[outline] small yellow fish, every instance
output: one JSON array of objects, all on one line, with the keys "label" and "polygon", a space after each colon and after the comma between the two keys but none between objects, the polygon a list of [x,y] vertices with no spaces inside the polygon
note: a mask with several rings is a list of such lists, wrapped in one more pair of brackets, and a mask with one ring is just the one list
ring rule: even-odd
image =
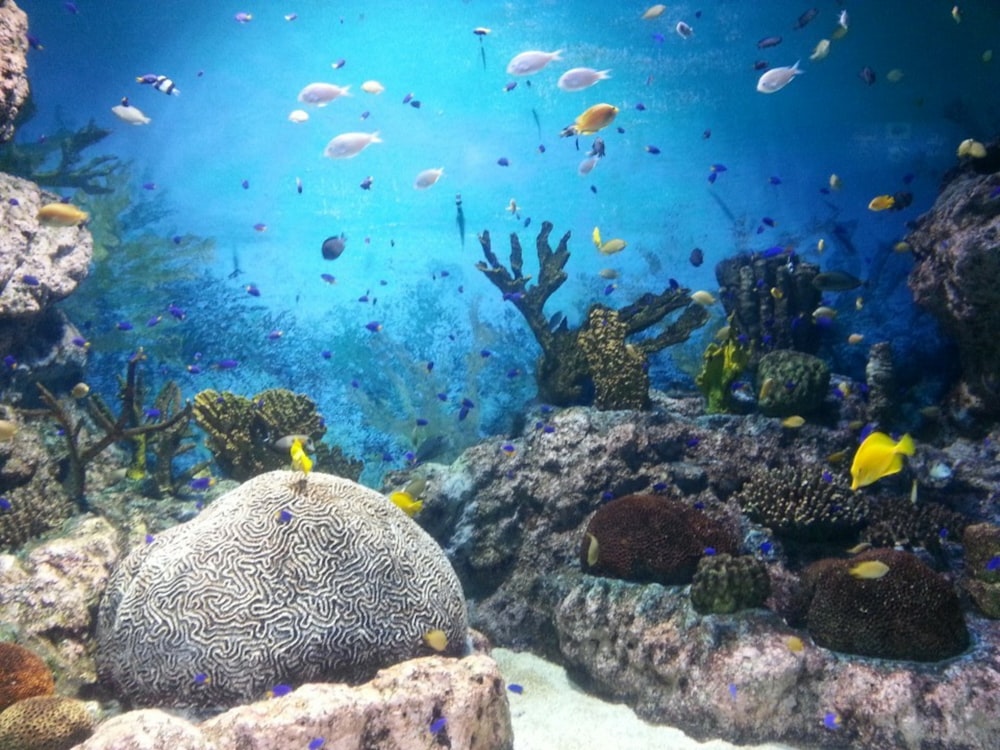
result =
[{"label": "small yellow fish", "polygon": [[805,645],[802,639],[797,636],[789,636],[784,640],[788,650],[794,653],[801,653],[804,649]]},{"label": "small yellow fish", "polygon": [[561,133],[562,137],[589,135],[595,133],[611,124],[619,112],[618,108],[613,105],[605,103],[600,103],[589,108],[579,115],[573,124],[565,128]]},{"label": "small yellow fish", "polygon": [[602,242],[601,234],[599,228],[600,227],[595,226],[592,233],[592,241],[596,248],[600,249]]},{"label": "small yellow fish", "polygon": [[587,533],[587,537],[589,538],[589,542],[587,556],[587,563],[590,568],[596,565],[599,559],[599,543],[596,537],[592,533]]},{"label": "small yellow fish", "polygon": [[912,246],[908,242],[904,241],[898,241],[893,247],[894,252],[901,253],[909,252],[912,250]]},{"label": "small yellow fish", "polygon": [[710,293],[702,289],[691,294],[691,299],[697,303],[704,306],[708,306],[716,303],[716,298]]},{"label": "small yellow fish", "polygon": [[825,460],[830,464],[836,466],[843,462],[847,457],[847,450],[841,450],[827,455]]},{"label": "small yellow fish", "polygon": [[832,173],[829,178],[829,185],[832,190],[839,191],[842,187],[842,180],[836,173]]},{"label": "small yellow fish", "polygon": [[940,418],[942,413],[940,407],[936,406],[927,406],[918,410],[921,415],[925,418],[935,420]]},{"label": "small yellow fish", "polygon": [[818,253],[824,252],[826,246],[825,239],[822,238],[818,240],[816,249]]},{"label": "small yellow fish", "polygon": [[37,213],[37,218],[40,223],[51,226],[77,226],[89,220],[89,214],[68,203],[51,203],[42,206]]},{"label": "small yellow fish", "polygon": [[307,475],[311,470],[313,465],[312,461],[306,453],[301,440],[297,437],[292,440],[290,448],[290,454],[293,471],[301,471]]},{"label": "small yellow fish", "polygon": [[851,389],[849,384],[845,381],[841,381],[837,383],[836,388],[843,398],[848,398],[851,394]]},{"label": "small yellow fish", "polygon": [[852,431],[859,431],[865,426],[866,422],[863,420],[853,420],[847,423],[848,429]]},{"label": "small yellow fish", "polygon": [[868,209],[875,212],[883,211],[892,208],[895,204],[895,198],[891,195],[883,194],[875,197],[868,203]]},{"label": "small yellow fish", "polygon": [[614,254],[622,251],[627,247],[627,243],[623,239],[615,238],[601,244],[598,249],[601,254],[606,255]]},{"label": "small yellow fish", "polygon": [[889,573],[890,567],[881,561],[873,560],[869,560],[857,564],[850,568],[848,572],[855,578],[871,580],[878,579]]},{"label": "small yellow fish", "polygon": [[17,424],[11,421],[0,419],[0,441],[12,441],[18,430]]},{"label": "small yellow fish", "polygon": [[863,309],[864,305],[864,297],[858,296],[855,301],[855,309],[859,311]]},{"label": "small yellow fish", "polygon": [[918,483],[916,479],[912,481],[910,497],[911,504],[916,505],[918,500]]},{"label": "small yellow fish", "polygon": [[847,343],[850,345],[854,345],[859,343],[864,340],[864,335],[859,333],[853,333],[848,336]]},{"label": "small yellow fish", "polygon": [[425,644],[435,651],[444,652],[448,645],[448,641],[446,633],[442,630],[438,629],[433,629],[424,634],[423,639]]},{"label": "small yellow fish", "polygon": [[758,401],[764,401],[769,397],[774,390],[776,383],[775,378],[769,377],[764,380],[761,386],[758,397]]},{"label": "small yellow fish", "polygon": [[907,433],[899,441],[895,441],[888,435],[881,432],[872,432],[859,446],[853,460],[851,470],[852,480],[851,489],[854,490],[871,484],[883,477],[900,472],[903,466],[903,456],[912,456],[916,448],[911,437]]},{"label": "small yellow fish", "polygon": [[825,58],[829,53],[831,42],[827,39],[821,39],[817,44],[809,59],[812,61],[817,61]]},{"label": "small yellow fish", "polygon": [[90,391],[89,385],[83,382],[80,382],[73,386],[70,392],[72,397],[76,399],[81,399],[87,396]]},{"label": "small yellow fish", "polygon": [[644,20],[652,20],[663,14],[666,10],[666,5],[662,4],[656,4],[651,6],[642,14],[641,18]]},{"label": "small yellow fish", "polygon": [[803,426],[806,422],[804,418],[798,415],[794,415],[786,418],[781,421],[781,426],[790,429],[797,429]]},{"label": "small yellow fish", "polygon": [[780,300],[784,298],[784,293],[779,287],[775,286],[776,287],[771,287],[770,292],[771,296],[776,300]]},{"label": "small yellow fish", "polygon": [[984,158],[987,154],[985,146],[980,142],[970,138],[962,141],[959,145],[956,152],[958,157]]},{"label": "small yellow fish", "polygon": [[414,499],[412,495],[404,490],[393,492],[389,495],[389,499],[398,507],[411,518],[422,510],[423,501],[418,499]]},{"label": "small yellow fish", "polygon": [[872,548],[871,543],[867,542],[861,542],[846,551],[847,554],[854,555],[858,554]]}]

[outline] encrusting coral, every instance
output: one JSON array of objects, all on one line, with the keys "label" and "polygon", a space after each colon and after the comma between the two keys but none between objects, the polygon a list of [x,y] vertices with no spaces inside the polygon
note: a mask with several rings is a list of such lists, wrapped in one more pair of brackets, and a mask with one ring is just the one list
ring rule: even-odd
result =
[{"label": "encrusting coral", "polygon": [[737,554],[739,545],[736,535],[725,523],[679,501],[654,495],[628,495],[614,500],[598,509],[590,519],[581,543],[580,558],[583,571],[592,575],[605,576],[640,582],[656,582],[666,585],[686,584],[691,581],[699,561],[709,549],[717,553]]},{"label": "encrusting coral", "polygon": [[[557,405],[594,404],[602,409],[644,408],[649,404],[647,368],[648,355],[685,340],[709,318],[705,309],[690,299],[690,290],[674,285],[657,294],[646,293],[633,303],[615,311],[598,304],[592,305],[581,329],[571,330],[564,319],[553,325],[543,312],[545,301],[568,279],[564,268],[570,256],[568,248],[569,232],[563,235],[554,251],[547,241],[554,225],[544,221],[536,240],[539,272],[536,282],[529,286],[533,276],[523,274],[523,254],[518,235],[511,233],[510,268],[503,266],[492,249],[489,231],[478,236],[485,260],[475,265],[522,314],[543,352],[535,369],[540,400]],[[656,325],[680,309],[680,315],[657,334],[632,343],[626,343],[627,339]]]},{"label": "encrusting coral", "polygon": [[327,430],[314,402],[308,396],[275,387],[249,398],[226,391],[205,390],[194,396],[194,420],[207,434],[207,445],[225,476],[241,481],[266,472],[287,467],[289,463],[288,448],[277,448],[276,443],[287,436],[296,435],[305,436],[314,443],[316,468],[356,480],[364,467],[360,462],[346,458],[338,448],[330,448],[319,441]]},{"label": "encrusting coral", "polygon": [[90,737],[94,728],[94,720],[86,704],[82,701],[63,696],[52,695],[28,698],[9,707],[0,714],[0,750],[69,750]]},{"label": "encrusting coral", "polygon": [[51,671],[43,660],[32,651],[15,643],[0,642],[0,712],[19,701],[36,696],[52,695],[55,687],[54,679]]},{"label": "encrusting coral", "polygon": [[701,614],[729,614],[744,609],[763,606],[771,590],[770,581],[765,563],[751,556],[734,556],[722,553],[700,558],[691,586],[691,601],[695,610]]}]

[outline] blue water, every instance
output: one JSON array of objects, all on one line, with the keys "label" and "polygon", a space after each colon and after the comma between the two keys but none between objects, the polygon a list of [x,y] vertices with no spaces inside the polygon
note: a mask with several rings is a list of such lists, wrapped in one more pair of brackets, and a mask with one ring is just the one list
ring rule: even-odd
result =
[{"label": "blue water", "polygon": [[[801,257],[869,279],[860,312],[853,293],[829,299],[841,310],[831,342],[858,330],[870,341],[891,338],[904,372],[922,368],[945,347],[931,320],[913,307],[904,281],[913,259],[890,251],[910,222],[932,205],[939,182],[963,138],[989,139],[997,130],[996,65],[980,56],[999,42],[1000,12],[995,4],[970,4],[956,24],[946,3],[814,1],[820,13],[804,30],[791,29],[809,1],[675,3],[656,21],[640,20],[644,3],[550,2],[127,2],[79,0],[74,14],[60,0],[21,0],[44,50],[31,50],[29,72],[37,113],[17,134],[26,143],[64,126],[79,128],[92,119],[114,133],[84,155],[112,154],[131,164],[131,200],[155,208],[159,216],[127,231],[161,237],[166,258],[174,235],[207,238],[215,249],[190,278],[161,285],[147,274],[115,273],[113,288],[85,287],[66,305],[95,343],[90,368],[111,394],[129,351],[147,346],[152,381],[177,378],[188,397],[206,387],[225,388],[249,395],[272,386],[304,391],[317,401],[331,428],[327,439],[369,462],[369,482],[428,434],[447,432],[456,448],[510,427],[534,396],[533,364],[539,350],[520,316],[478,271],[478,232],[489,229],[501,258],[506,260],[509,232],[519,231],[531,274],[535,232],[544,219],[554,223],[553,240],[571,230],[569,280],[545,307],[577,324],[593,301],[620,306],[675,279],[691,289],[714,289],[714,263],[736,252],[792,244]],[[576,172],[594,137],[560,138],[558,133],[585,109],[601,101],[621,108],[615,123],[602,132],[608,154],[587,177]],[[691,368],[722,315],[720,307],[702,336],[652,361],[655,386],[690,385]],[[377,130],[382,141],[349,160],[326,160],[322,150],[334,134]],[[754,61],[800,65],[805,73],[771,96],[757,93]],[[563,50],[561,60],[526,78],[505,73],[511,56],[528,49]],[[555,86],[560,73],[576,65],[611,70],[611,78],[581,92],[565,93]],[[316,109],[296,102],[298,91],[315,80],[350,86],[351,95]],[[865,351],[831,344],[824,352],[838,370],[861,378]],[[807,59],[820,38],[831,36],[841,7],[850,12],[850,31],[821,62]],[[906,189],[915,195],[906,211],[870,212],[871,197]],[[125,126],[109,111],[124,96],[153,119],[146,127]],[[593,227],[629,243],[624,253],[604,258],[589,242]],[[134,80],[147,73],[168,75],[182,94],[168,97]],[[349,239],[342,258],[325,262],[319,251],[324,238],[342,233]],[[419,170],[444,167],[442,180],[426,191],[411,187]],[[149,330],[142,323],[172,303],[188,312]],[[608,266],[622,274],[610,296],[598,271]],[[461,193],[466,223],[464,245],[456,223],[455,193]],[[126,268],[127,243],[99,262]],[[359,88],[369,78],[382,82],[386,93],[373,97]],[[758,38],[781,34],[779,46],[758,51]],[[844,181],[840,192],[822,193],[832,172]],[[457,420],[462,397],[476,402],[467,419]],[[713,162],[728,167],[712,185],[706,180]],[[288,113],[307,108],[309,122],[291,124]],[[673,31],[681,19],[695,30],[687,40]],[[117,319],[136,322],[127,335],[112,330]],[[857,74],[868,65],[878,80],[868,87]],[[214,369],[212,362],[237,358],[236,370]],[[688,262],[695,246],[704,250],[704,266]],[[249,24],[233,20],[238,10],[253,14]],[[905,75],[895,84],[885,77],[895,67]],[[520,206],[519,219],[506,210],[512,198]],[[756,233],[764,216],[777,225]],[[415,433],[418,416],[432,423]],[[421,108],[402,102],[411,93]]]}]

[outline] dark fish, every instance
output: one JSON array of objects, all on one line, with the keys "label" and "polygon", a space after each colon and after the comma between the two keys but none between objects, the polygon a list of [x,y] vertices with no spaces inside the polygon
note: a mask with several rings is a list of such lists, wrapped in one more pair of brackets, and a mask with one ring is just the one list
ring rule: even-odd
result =
[{"label": "dark fish", "polygon": [[412,99],[409,103],[411,107],[419,109],[422,105],[420,100]]},{"label": "dark fish", "polygon": [[361,189],[366,190],[370,190],[373,183],[373,176],[367,176],[360,184]]},{"label": "dark fish", "polygon": [[704,253],[700,248],[696,247],[691,251],[689,259],[691,264],[695,267],[699,267],[703,264],[704,260]]},{"label": "dark fish", "polygon": [[705,139],[709,139],[711,136],[711,129],[706,129],[703,131],[702,138]]},{"label": "dark fish", "polygon": [[800,30],[810,23],[818,14],[818,8],[813,7],[802,13],[793,27],[793,30]]},{"label": "dark fish", "polygon": [[510,163],[508,158],[504,157],[500,157],[497,161],[497,164],[502,167],[508,167]]},{"label": "dark fish", "polygon": [[757,42],[757,49],[764,49],[777,46],[782,42],[782,36],[769,36],[761,39]]},{"label": "dark fish", "polygon": [[518,86],[516,81],[512,81],[507,83],[504,87],[504,92],[509,92]]},{"label": "dark fish", "polygon": [[322,245],[322,254],[324,259],[329,260],[335,260],[340,257],[346,248],[346,235],[342,233],[340,236],[332,236],[327,238]]},{"label": "dark fish", "polygon": [[532,114],[536,127],[539,141],[541,138],[541,129],[540,120],[537,111],[532,107]]},{"label": "dark fish", "polygon": [[593,157],[603,158],[605,155],[605,143],[601,137],[597,137],[587,155]]},{"label": "dark fish", "polygon": [[851,274],[843,271],[835,270],[818,273],[812,280],[812,285],[821,292],[825,292],[830,291],[835,292],[854,290],[862,285],[862,281]]},{"label": "dark fish", "polygon": [[457,213],[456,218],[456,223],[459,229],[461,245],[464,249],[465,243],[465,219],[462,204],[461,193],[455,195],[457,196],[455,200]]},{"label": "dark fish", "polygon": [[645,147],[645,151],[653,155],[657,155],[661,153],[661,150],[657,146],[653,145],[648,145]]},{"label": "dark fish", "polygon": [[639,111],[645,111],[646,107],[642,102],[638,102],[635,106],[635,109]]},{"label": "dark fish", "polygon": [[871,86],[876,82],[876,75],[872,68],[868,66],[866,66],[857,74],[865,84]]},{"label": "dark fish", "polygon": [[753,70],[758,71],[763,70],[769,67],[769,62],[765,60],[756,60],[753,65]]}]

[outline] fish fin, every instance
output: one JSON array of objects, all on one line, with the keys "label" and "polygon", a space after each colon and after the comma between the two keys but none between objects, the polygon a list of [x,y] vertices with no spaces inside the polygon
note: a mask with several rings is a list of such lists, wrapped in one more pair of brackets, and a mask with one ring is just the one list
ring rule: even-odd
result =
[{"label": "fish fin", "polygon": [[895,449],[897,453],[909,456],[915,455],[915,445],[912,437],[908,434],[904,434],[897,444]]}]

